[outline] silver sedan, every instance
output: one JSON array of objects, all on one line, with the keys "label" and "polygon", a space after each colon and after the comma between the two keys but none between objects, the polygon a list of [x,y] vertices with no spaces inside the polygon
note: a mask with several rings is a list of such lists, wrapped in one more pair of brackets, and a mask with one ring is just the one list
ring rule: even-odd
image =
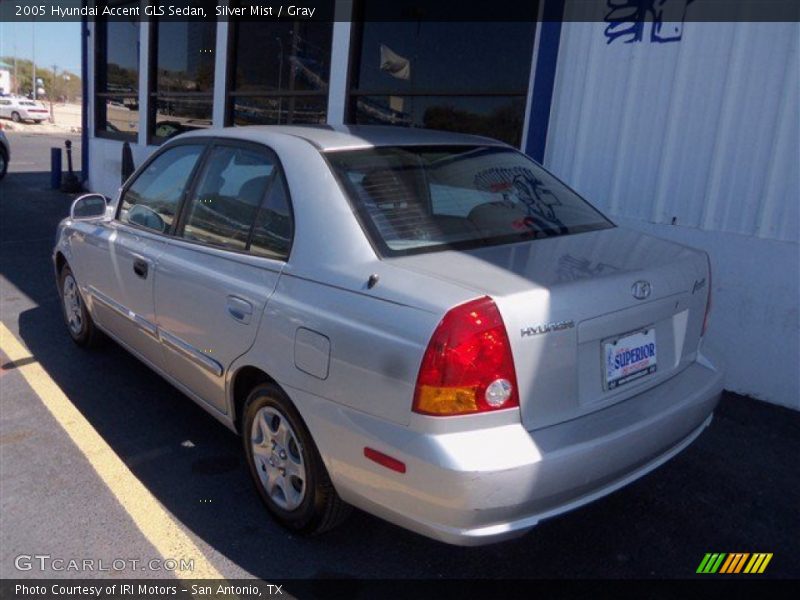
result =
[{"label": "silver sedan", "polygon": [[656,468],[690,444],[708,425],[722,389],[721,365],[703,342],[710,304],[711,274],[706,253],[618,227],[541,166],[508,145],[480,137],[402,128],[285,126],[207,130],[180,135],[157,150],[110,200],[95,194],[79,198],[59,228],[53,258],[69,334],[79,345],[92,345],[110,336],[240,436],[256,490],[273,516],[286,528],[315,534],[340,523],[352,505],[414,531],[452,544],[477,545],[519,536],[542,521],[610,493]]}]

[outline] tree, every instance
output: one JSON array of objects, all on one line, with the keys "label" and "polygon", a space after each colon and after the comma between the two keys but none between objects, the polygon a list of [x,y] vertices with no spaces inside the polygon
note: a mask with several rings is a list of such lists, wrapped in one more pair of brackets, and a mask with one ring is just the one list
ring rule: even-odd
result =
[{"label": "tree", "polygon": [[[58,71],[54,79],[52,67],[36,66],[36,77],[42,80],[45,94],[48,98],[52,95],[54,99],[64,96],[68,99],[73,100],[81,96],[81,79],[79,75],[65,70]],[[16,60],[17,81],[12,83],[12,90],[16,93],[27,95],[33,91],[33,65],[32,60],[3,56],[0,60],[12,66]],[[14,74],[12,70],[12,79]]]}]

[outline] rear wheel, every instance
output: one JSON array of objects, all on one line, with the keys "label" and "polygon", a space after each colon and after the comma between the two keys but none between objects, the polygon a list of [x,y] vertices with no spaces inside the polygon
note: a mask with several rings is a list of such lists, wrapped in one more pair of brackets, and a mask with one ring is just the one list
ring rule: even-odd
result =
[{"label": "rear wheel", "polygon": [[75,343],[84,347],[92,347],[97,345],[101,338],[101,334],[93,322],[84,302],[77,282],[70,268],[65,265],[61,271],[59,279],[59,288],[64,318],[69,333]]},{"label": "rear wheel", "polygon": [[22,120],[20,115],[18,112],[14,111],[11,115],[12,121],[16,122],[14,123],[18,123]]},{"label": "rear wheel", "polygon": [[350,512],[350,507],[340,499],[333,487],[318,451],[301,417],[284,392],[272,383],[256,386],[249,396],[244,409],[242,433],[245,454],[253,481],[260,496],[271,514],[282,526],[299,533],[311,535],[321,533],[338,525]]}]

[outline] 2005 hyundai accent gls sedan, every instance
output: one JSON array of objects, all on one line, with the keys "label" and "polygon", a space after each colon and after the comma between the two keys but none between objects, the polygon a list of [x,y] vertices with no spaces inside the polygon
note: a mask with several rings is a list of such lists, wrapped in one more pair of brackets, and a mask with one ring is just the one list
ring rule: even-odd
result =
[{"label": "2005 hyundai accent gls sedan", "polygon": [[422,130],[376,127],[264,127],[193,131],[164,144],[127,182],[113,202],[95,194],[79,198],[59,228],[53,256],[69,334],[80,345],[91,345],[105,332],[241,436],[251,476],[270,513],[284,526],[303,533],[321,532],[341,521],[351,504],[416,532],[453,544],[476,545],[521,535],[542,520],[599,498],[646,474],[686,447],[708,424],[722,389],[722,369],[702,343],[708,314],[711,276],[707,254],[616,226],[538,164],[507,145],[485,138]]}]

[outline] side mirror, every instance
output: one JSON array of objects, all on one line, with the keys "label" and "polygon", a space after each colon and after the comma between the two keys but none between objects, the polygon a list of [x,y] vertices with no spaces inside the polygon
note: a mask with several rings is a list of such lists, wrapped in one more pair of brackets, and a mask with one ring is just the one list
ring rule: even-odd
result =
[{"label": "side mirror", "polygon": [[70,210],[70,217],[73,219],[92,219],[102,217],[106,215],[107,200],[105,196],[101,194],[94,193],[83,195],[77,198],[73,203]]}]

